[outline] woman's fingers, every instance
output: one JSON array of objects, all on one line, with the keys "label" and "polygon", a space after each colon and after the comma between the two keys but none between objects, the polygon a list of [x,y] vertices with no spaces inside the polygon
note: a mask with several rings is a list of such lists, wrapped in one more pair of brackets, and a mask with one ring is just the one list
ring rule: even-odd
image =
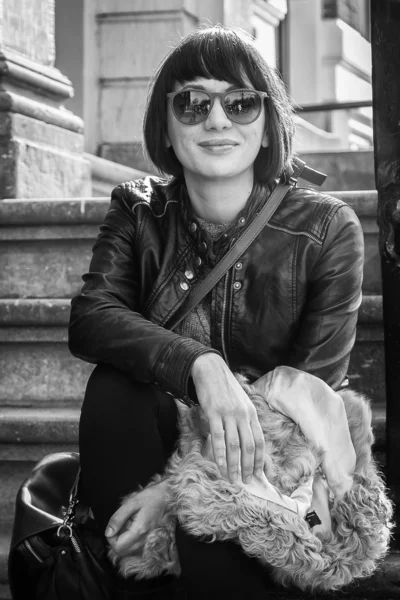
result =
[{"label": "woman's fingers", "polygon": [[210,418],[209,423],[210,432],[211,436],[211,441],[215,460],[220,469],[222,475],[226,467],[226,456],[225,437],[225,433],[221,419],[218,417],[214,418]]},{"label": "woman's fingers", "polygon": [[113,549],[120,557],[132,552],[136,551],[143,546],[148,535],[155,526],[153,508],[149,505],[145,507],[142,507],[128,526],[121,534],[107,539]]},{"label": "woman's fingers", "polygon": [[228,420],[223,424],[220,417],[210,418],[209,425],[210,429],[212,446],[215,459],[223,476],[227,476],[232,482],[236,481],[238,477],[240,454],[240,441],[235,420]]},{"label": "woman's fingers", "polygon": [[124,503],[112,516],[109,521],[104,535],[108,538],[116,536],[120,530],[124,527],[125,523],[131,518],[133,514],[139,510],[140,506],[139,499],[138,501],[137,496],[133,496],[129,501]]},{"label": "woman's fingers", "polygon": [[252,420],[251,425],[255,447],[254,462],[254,476],[261,477],[264,468],[265,458],[265,442],[263,432],[257,416]]},{"label": "woman's fingers", "polygon": [[120,557],[136,552],[144,546],[148,533],[144,531],[139,527],[131,527],[120,535],[107,539],[110,545],[116,554]]},{"label": "woman's fingers", "polygon": [[133,553],[141,551],[146,541],[148,534],[157,527],[164,513],[165,507],[165,482],[161,482],[157,484],[141,491],[127,499],[121,507],[114,514],[109,521],[109,525],[117,532],[113,535],[108,537],[108,541],[113,549],[120,557]]},{"label": "woman's fingers", "polygon": [[243,483],[249,483],[251,482],[254,469],[255,445],[253,434],[253,432],[248,421],[239,423],[238,429],[239,431],[241,454],[241,461],[242,479]]},{"label": "woman's fingers", "polygon": [[[214,456],[222,475],[227,475],[232,482],[236,481],[239,475],[239,464],[241,468],[241,476],[244,483],[250,483],[253,475],[261,476],[264,466],[264,457],[265,443],[261,427],[256,416],[251,420],[246,420],[242,417],[237,419],[229,418],[223,422],[219,417],[211,419],[209,423]],[[224,472],[226,467],[227,473]]]},{"label": "woman's fingers", "polygon": [[239,474],[239,466],[241,445],[238,430],[237,422],[233,419],[227,419],[224,424],[225,430],[226,460],[229,479],[233,482],[237,481]]}]

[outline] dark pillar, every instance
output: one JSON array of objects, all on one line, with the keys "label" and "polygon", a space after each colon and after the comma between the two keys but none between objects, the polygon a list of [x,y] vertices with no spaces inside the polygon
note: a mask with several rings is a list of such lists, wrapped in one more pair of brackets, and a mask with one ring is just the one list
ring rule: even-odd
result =
[{"label": "dark pillar", "polygon": [[[387,481],[397,505],[397,519],[400,524],[400,336],[400,0],[371,0],[372,41],[372,64],[374,124],[375,175],[378,198],[378,223],[380,231],[380,249],[382,260],[382,284],[384,320],[387,413]],[[400,543],[399,527],[397,527],[397,547]]]}]

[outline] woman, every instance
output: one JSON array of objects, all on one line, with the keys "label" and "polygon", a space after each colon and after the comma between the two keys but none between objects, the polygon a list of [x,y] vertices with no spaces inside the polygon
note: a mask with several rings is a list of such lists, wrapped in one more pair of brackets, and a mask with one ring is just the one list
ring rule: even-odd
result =
[{"label": "woman", "polygon": [[[84,495],[101,527],[105,529],[110,544],[120,555],[140,551],[148,532],[154,527],[163,511],[163,483],[139,494],[129,507],[117,511],[121,498],[162,471],[177,439],[177,411],[173,397],[200,404],[209,422],[213,451],[222,473],[234,482],[240,474],[245,484],[262,471],[264,443],[255,409],[232,373],[240,370],[253,380],[282,364],[313,373],[337,390],[345,378],[355,334],[357,313],[361,296],[363,248],[361,227],[353,211],[339,200],[312,190],[293,186],[266,227],[209,295],[172,331],[167,328],[172,314],[219,260],[266,202],[278,179],[285,180],[291,171],[293,126],[290,103],[282,83],[258,53],[250,39],[226,27],[209,27],[190,34],[167,56],[154,77],[144,121],[144,139],[148,154],[156,167],[172,179],[151,178],[118,186],[113,192],[111,204],[93,251],[93,258],[81,293],[72,300],[69,348],[74,355],[97,365],[87,385],[80,426],[80,446]],[[212,590],[254,598],[266,596],[270,584],[260,566],[231,543],[208,543],[192,538],[178,527],[177,544],[183,579],[190,598],[211,597]],[[144,581],[119,580],[120,597],[168,597],[171,581],[168,577]]]}]

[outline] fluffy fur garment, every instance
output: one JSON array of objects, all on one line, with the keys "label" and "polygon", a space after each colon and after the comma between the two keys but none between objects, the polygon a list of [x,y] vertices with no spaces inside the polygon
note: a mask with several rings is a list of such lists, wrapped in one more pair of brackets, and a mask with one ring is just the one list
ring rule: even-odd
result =
[{"label": "fluffy fur garment", "polygon": [[[341,500],[330,497],[329,508],[332,521],[332,531],[322,533],[310,527],[304,518],[250,493],[244,488],[221,477],[217,464],[202,456],[202,448],[206,436],[207,424],[200,408],[180,407],[181,436],[178,447],[170,459],[164,475],[154,477],[149,486],[166,478],[168,482],[167,508],[161,524],[148,537],[142,554],[119,559],[111,549],[109,555],[124,577],[151,578],[164,573],[179,574],[180,568],[175,543],[176,519],[189,534],[208,540],[230,540],[239,544],[245,553],[267,565],[275,581],[285,586],[296,586],[305,591],[334,591],[357,579],[370,576],[388,551],[393,507],[386,496],[384,484],[372,457],[371,448],[373,441],[370,406],[367,400],[353,391],[345,391],[340,394],[344,402],[351,438],[356,454],[356,465],[352,487]],[[238,378],[256,408],[265,439],[265,473],[269,481],[287,496],[311,477],[323,477],[321,451],[305,438],[297,424],[286,416],[272,408],[244,379]]]}]

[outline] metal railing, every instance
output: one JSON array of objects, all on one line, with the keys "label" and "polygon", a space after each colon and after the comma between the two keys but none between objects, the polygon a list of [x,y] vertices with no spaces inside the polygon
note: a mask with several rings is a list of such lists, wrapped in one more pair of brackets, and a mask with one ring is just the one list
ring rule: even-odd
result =
[{"label": "metal railing", "polygon": [[366,100],[362,101],[356,101],[336,102],[332,102],[312,104],[308,104],[300,106],[294,106],[296,112],[311,112],[326,111],[343,110],[372,107],[372,100]]},{"label": "metal railing", "polygon": [[302,139],[301,145],[310,150],[348,149],[355,150],[372,148],[373,142],[372,111],[372,100],[360,100],[356,101],[333,102],[299,105],[294,104],[293,107],[296,114],[302,120],[299,124],[300,135]]}]

